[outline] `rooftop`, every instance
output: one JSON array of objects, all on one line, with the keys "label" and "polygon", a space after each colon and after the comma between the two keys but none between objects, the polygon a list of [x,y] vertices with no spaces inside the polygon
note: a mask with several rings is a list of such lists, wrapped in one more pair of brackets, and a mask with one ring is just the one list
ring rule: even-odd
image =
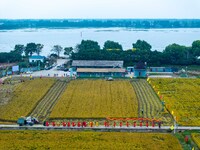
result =
[{"label": "rooftop", "polygon": [[34,55],[29,57],[31,59],[44,59],[46,57],[39,55]]},{"label": "rooftop", "polygon": [[107,69],[103,68],[97,68],[99,69],[93,68],[78,68],[77,71],[77,73],[87,72],[88,73],[107,73],[111,72],[115,73],[113,72],[117,73],[115,72],[121,73],[125,73],[125,69],[117,68],[105,68]]},{"label": "rooftop", "polygon": [[97,67],[117,67],[122,68],[123,66],[123,61],[115,61],[99,60],[94,61],[96,60],[88,60],[90,61],[86,60],[75,60],[72,62],[72,66],[74,67],[78,67],[76,66],[81,67],[94,67],[92,66]]}]

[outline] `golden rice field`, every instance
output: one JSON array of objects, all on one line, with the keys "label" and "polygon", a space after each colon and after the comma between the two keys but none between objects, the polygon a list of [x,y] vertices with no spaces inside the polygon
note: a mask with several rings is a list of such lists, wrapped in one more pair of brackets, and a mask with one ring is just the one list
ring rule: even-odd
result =
[{"label": "golden rice field", "polygon": [[50,79],[42,78],[44,79],[40,79],[28,80],[24,82],[17,85],[14,90],[12,94],[12,97],[10,101],[4,105],[0,105],[0,120],[16,121],[19,117],[28,115],[34,108],[42,97],[43,97],[52,85],[53,85],[55,81],[54,79]]},{"label": "golden rice field", "polygon": [[88,80],[77,80],[71,81],[68,85],[67,89],[58,101],[58,102],[52,111],[50,115],[50,119],[71,118],[95,118],[118,117],[138,117],[138,101],[133,87],[129,81],[123,80],[110,81],[100,80]]},{"label": "golden rice field", "polygon": [[0,131],[0,138],[1,136],[0,145],[0,150],[13,149],[21,149],[19,150],[28,149],[64,149],[62,150],[71,149],[111,149],[115,150],[122,149],[134,149],[163,150],[182,150],[181,146],[178,140],[173,136],[169,134],[149,133],[134,133],[112,132],[79,132],[47,131]]},{"label": "golden rice field", "polygon": [[197,145],[200,150],[200,133],[192,133],[192,138],[193,140]]},{"label": "golden rice field", "polygon": [[163,94],[163,100],[164,98],[166,108],[168,109],[172,115],[177,117],[176,118],[179,124],[184,125],[199,126],[200,124],[200,79],[150,79],[150,83],[159,96]]}]

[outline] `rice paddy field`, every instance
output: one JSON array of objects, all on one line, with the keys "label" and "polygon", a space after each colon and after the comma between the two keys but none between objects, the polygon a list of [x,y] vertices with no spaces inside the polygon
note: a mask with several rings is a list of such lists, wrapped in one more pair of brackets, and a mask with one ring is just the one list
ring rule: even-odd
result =
[{"label": "rice paddy field", "polygon": [[193,140],[197,145],[200,150],[200,133],[192,133],[192,138]]},{"label": "rice paddy field", "polygon": [[90,80],[84,79],[86,80],[79,80],[71,81],[68,85],[66,90],[58,101],[53,110],[50,116],[50,118],[93,118],[119,117],[138,117],[138,102],[134,88],[128,80],[118,80],[114,81],[98,80]]},{"label": "rice paddy field", "polygon": [[159,97],[164,97],[161,99],[165,102],[165,106],[170,113],[175,117],[176,117],[176,121],[181,125],[188,126],[200,126],[200,79],[177,79],[179,78],[174,79],[168,78],[170,79],[150,79],[149,82],[154,89],[156,93],[157,93]]},{"label": "rice paddy field", "polygon": [[[172,126],[174,116],[179,125],[192,126],[200,126],[200,98],[200,79],[149,79],[148,82],[143,79],[124,80],[120,79],[112,81],[108,81],[101,79],[79,79],[67,81],[62,81],[51,78],[37,78],[33,80],[26,79],[23,83],[16,79],[8,80],[6,84],[0,85],[0,124],[8,124],[16,122],[19,117],[23,116],[34,115],[49,121],[55,121],[59,123],[63,121],[99,121],[100,125],[108,118],[126,119],[133,118],[145,118],[158,119],[162,121],[163,125]],[[156,150],[154,149],[173,150],[186,149],[190,146],[184,140],[186,133],[167,134],[168,133],[135,133],[113,132],[65,131],[43,131],[39,130],[35,131],[30,130],[26,131],[22,130],[17,131],[13,130],[0,130],[0,150],[9,149],[86,149],[141,149]],[[199,144],[200,140],[198,131],[188,135],[192,144],[195,148],[199,148]],[[110,125],[113,125],[113,121],[109,119]],[[116,121],[118,126],[120,121]],[[131,126],[133,121],[129,121]],[[163,107],[162,102],[165,102]]]},{"label": "rice paddy field", "polygon": [[18,118],[22,116],[26,116],[35,108],[37,104],[46,93],[49,89],[54,83],[55,81],[54,79],[46,78],[41,79],[37,78],[38,79],[31,80],[27,80],[24,82],[13,85],[13,89],[11,89],[8,94],[8,90],[11,85],[6,84],[0,86],[1,91],[4,91],[5,97],[8,97],[7,101],[5,103],[5,99],[1,98],[0,113],[0,120],[7,121],[11,121],[16,122]]},{"label": "rice paddy field", "polygon": [[19,150],[28,149],[64,149],[62,150],[71,149],[109,149],[118,150],[124,149],[159,150],[159,149],[166,150],[183,150],[179,142],[175,137],[170,134],[156,133],[142,133],[108,132],[78,132],[56,131],[0,131],[0,138],[1,136],[0,145],[0,150],[13,149],[21,149]]}]

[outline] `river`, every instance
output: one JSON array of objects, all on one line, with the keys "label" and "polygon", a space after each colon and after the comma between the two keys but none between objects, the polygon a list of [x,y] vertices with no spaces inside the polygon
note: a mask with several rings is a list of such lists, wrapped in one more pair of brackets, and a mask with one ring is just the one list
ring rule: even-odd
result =
[{"label": "river", "polygon": [[0,52],[8,52],[13,49],[16,44],[22,44],[26,45],[26,44],[31,42],[40,43],[44,45],[44,47],[41,54],[46,56],[50,54],[50,50],[52,49],[53,45],[60,45],[63,47],[74,47],[82,41],[80,40],[94,40],[100,44],[101,48],[106,40],[112,40],[118,42],[123,45],[124,50],[132,48],[132,43],[135,43],[139,39],[144,40],[151,44],[153,50],[163,51],[166,46],[173,43],[176,43],[181,45],[190,46],[194,40],[200,40],[200,28],[186,28],[174,29],[176,28],[168,29],[145,29],[123,28],[91,28],[55,29],[35,29],[31,28],[31,29],[4,30],[0,30]]}]

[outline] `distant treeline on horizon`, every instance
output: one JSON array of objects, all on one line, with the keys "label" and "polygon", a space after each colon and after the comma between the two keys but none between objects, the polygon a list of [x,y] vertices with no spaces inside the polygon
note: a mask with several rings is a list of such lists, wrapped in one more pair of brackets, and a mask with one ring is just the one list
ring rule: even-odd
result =
[{"label": "distant treeline on horizon", "polygon": [[0,30],[13,29],[34,28],[104,28],[115,27],[134,28],[147,28],[145,29],[156,28],[200,28],[200,19],[0,19]]}]

